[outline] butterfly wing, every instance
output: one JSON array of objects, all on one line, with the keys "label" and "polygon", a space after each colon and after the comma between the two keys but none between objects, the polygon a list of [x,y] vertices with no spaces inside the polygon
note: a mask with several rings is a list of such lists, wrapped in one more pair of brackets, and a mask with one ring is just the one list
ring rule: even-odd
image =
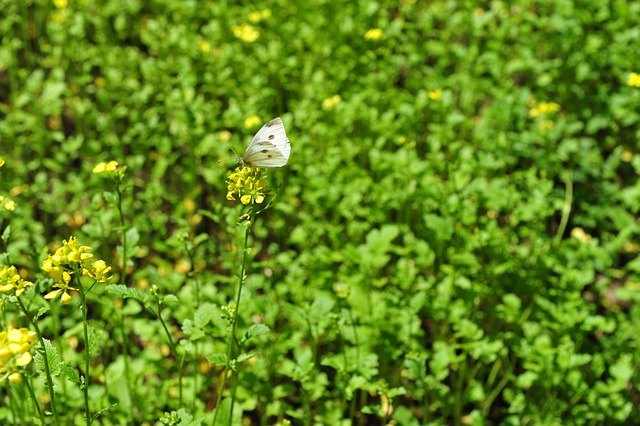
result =
[{"label": "butterfly wing", "polygon": [[287,163],[291,149],[281,118],[275,118],[264,125],[253,138],[249,144],[245,153],[242,158],[242,162],[247,165],[258,167],[265,167],[270,168],[283,166]]}]

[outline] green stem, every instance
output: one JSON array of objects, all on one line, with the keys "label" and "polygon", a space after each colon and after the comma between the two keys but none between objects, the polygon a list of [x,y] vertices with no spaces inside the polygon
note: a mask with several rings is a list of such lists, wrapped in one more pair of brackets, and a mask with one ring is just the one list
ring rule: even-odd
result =
[{"label": "green stem", "polygon": [[35,408],[38,413],[40,419],[41,425],[45,425],[44,413],[42,411],[32,387],[30,383],[30,378],[24,377],[24,375],[23,374],[24,382],[27,388],[32,401]]},{"label": "green stem", "polygon": [[[194,252],[195,248],[191,246],[188,242],[186,245],[186,251],[188,255],[190,262],[191,268],[191,272],[190,277],[193,277],[194,281],[195,294],[196,304],[196,311],[200,306],[200,280],[197,275],[196,270],[196,266]],[[197,396],[200,385],[199,378],[202,376],[198,374],[194,374],[194,403],[197,399]],[[199,341],[194,341],[194,357],[196,364],[196,366],[200,359],[199,352],[199,347],[200,349]]]},{"label": "green stem", "polygon": [[86,422],[87,426],[91,426],[91,417],[89,407],[89,399],[88,390],[90,379],[89,369],[90,367],[90,353],[88,333],[87,306],[86,295],[78,274],[77,269],[74,273],[75,278],[78,286],[81,299],[81,308],[83,319],[83,325],[84,341],[85,345],[84,349],[85,363],[85,381],[83,384],[83,391],[85,410]]},{"label": "green stem", "polygon": [[122,231],[122,262],[121,279],[120,281],[123,286],[126,282],[127,253],[127,249],[126,226],[122,206],[122,195],[119,184],[120,183],[116,182],[116,191],[118,200],[117,207],[119,214]]},{"label": "green stem", "polygon": [[572,207],[573,195],[573,173],[570,168],[567,173],[566,184],[566,189],[565,198],[563,206],[561,219],[556,235],[554,239],[554,243],[557,244],[560,242],[564,234],[569,218]]},{"label": "green stem", "polygon": [[[236,298],[235,310],[233,316],[231,332],[227,347],[227,354],[225,367],[223,375],[223,383],[218,394],[213,422],[212,424],[215,426],[223,394],[228,372],[230,368],[231,358],[234,340],[236,342],[236,328],[239,309],[242,290],[245,278],[249,247],[248,249],[248,240],[251,227],[253,223],[254,217],[253,205],[248,215],[249,215],[249,225],[246,226],[245,231],[243,250],[243,257],[240,276],[239,279],[239,286]],[[234,380],[229,419],[229,425],[231,425],[233,416],[233,411],[235,399],[235,389],[236,391],[238,381]]]},{"label": "green stem", "polygon": [[176,349],[171,334],[166,325],[166,324],[161,315],[161,305],[160,300],[158,297],[157,304],[157,312],[156,314],[167,336],[168,343],[174,356],[177,356]]},{"label": "green stem", "polygon": [[[118,200],[117,205],[122,231],[122,267],[120,277],[120,282],[122,286],[126,285],[127,248],[126,225],[122,205],[122,191],[121,193],[119,182],[116,182],[116,191]],[[126,379],[127,389],[131,401],[136,405],[134,399],[136,399],[130,378],[129,353],[127,334],[125,326],[125,315],[122,313],[120,325],[122,340],[123,359]],[[124,300],[122,304],[126,303]]]},{"label": "green stem", "polygon": [[29,321],[34,327],[42,350],[43,360],[48,391],[51,403],[51,408],[54,418],[54,424],[59,426],[60,422],[56,407],[54,387],[52,378],[45,344],[44,339],[37,323],[27,310],[18,296],[17,300],[20,308]]}]

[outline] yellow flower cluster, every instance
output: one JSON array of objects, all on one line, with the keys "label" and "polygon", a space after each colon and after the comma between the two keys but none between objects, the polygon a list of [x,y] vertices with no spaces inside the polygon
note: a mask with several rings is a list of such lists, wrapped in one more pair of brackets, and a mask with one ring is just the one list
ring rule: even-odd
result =
[{"label": "yellow flower cluster", "polygon": [[251,129],[259,125],[262,121],[259,116],[255,115],[251,115],[245,119],[243,124],[245,128],[250,129]]},{"label": "yellow flower cluster", "polygon": [[197,41],[198,48],[202,51],[206,53],[210,52],[212,48],[211,44],[207,41],[201,38],[200,37]]},{"label": "yellow flower cluster", "polygon": [[543,115],[547,115],[554,114],[560,111],[560,105],[554,102],[540,102],[530,109],[529,113],[530,117],[537,117]]},{"label": "yellow flower cluster", "polygon": [[10,327],[7,331],[0,332],[0,382],[7,378],[13,383],[20,383],[22,378],[18,368],[26,366],[32,361],[32,357],[29,351],[36,342],[36,334],[26,328],[15,329]]},{"label": "yellow flower cluster", "polygon": [[342,99],[340,95],[337,94],[325,99],[322,103],[322,109],[325,110],[330,110],[334,108],[340,103]]},{"label": "yellow flower cluster", "polygon": [[108,162],[103,162],[99,163],[93,168],[93,172],[94,174],[99,173],[104,173],[113,172],[117,171],[118,163],[119,162],[114,161],[110,161]]},{"label": "yellow flower cluster", "polygon": [[378,28],[374,28],[369,30],[364,34],[364,39],[367,40],[378,40],[384,37],[384,33],[382,29]]},{"label": "yellow flower cluster", "polygon": [[0,209],[3,209],[9,211],[13,211],[15,208],[15,202],[1,195],[0,196]]},{"label": "yellow flower cluster", "polygon": [[436,89],[431,91],[430,92],[429,90],[427,94],[428,98],[434,101],[437,101],[441,99],[442,97],[442,90],[440,89]]},{"label": "yellow flower cluster", "polygon": [[245,166],[241,168],[239,167],[227,177],[228,191],[226,196],[227,200],[235,201],[238,196],[242,204],[246,205],[255,203],[260,204],[264,201],[268,190],[265,180],[266,176],[266,172],[257,168]]},{"label": "yellow flower cluster", "polygon": [[33,283],[23,280],[18,273],[15,266],[0,266],[0,292],[14,294],[18,297],[25,291],[27,287],[33,287]]},{"label": "yellow flower cluster", "polygon": [[58,248],[53,255],[49,254],[42,264],[42,269],[57,282],[53,287],[58,288],[44,296],[47,299],[54,299],[61,293],[61,302],[67,304],[71,302],[72,298],[68,293],[68,290],[77,290],[76,288],[70,287],[71,277],[74,273],[81,271],[82,275],[87,275],[97,282],[105,282],[111,278],[108,274],[111,270],[103,260],[92,261],[93,255],[89,246],[78,246],[78,240],[74,237],[70,237],[68,241],[63,241],[62,247]]},{"label": "yellow flower cluster", "polygon": [[632,87],[640,87],[640,74],[635,72],[631,72],[629,75],[627,84]]},{"label": "yellow flower cluster", "polygon": [[232,29],[234,36],[243,41],[249,43],[255,42],[259,38],[260,34],[254,27],[249,24],[241,24],[239,25],[233,25]]},{"label": "yellow flower cluster", "polygon": [[261,11],[256,11],[249,13],[248,18],[250,22],[254,23],[258,23],[270,17],[272,13],[271,9],[268,9],[268,8]]}]

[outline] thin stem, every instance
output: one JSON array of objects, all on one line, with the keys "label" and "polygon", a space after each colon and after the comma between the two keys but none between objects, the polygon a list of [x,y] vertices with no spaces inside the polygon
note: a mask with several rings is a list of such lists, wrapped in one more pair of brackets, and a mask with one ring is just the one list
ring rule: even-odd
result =
[{"label": "thin stem", "polygon": [[117,195],[117,207],[119,214],[120,221],[122,230],[122,261],[121,278],[120,283],[125,286],[126,280],[127,254],[127,247],[126,226],[122,206],[122,194],[120,188],[119,182],[116,182],[115,188]]},{"label": "thin stem", "polygon": [[83,328],[85,348],[84,347],[85,357],[85,381],[83,384],[83,390],[85,410],[86,422],[87,426],[91,426],[91,417],[89,407],[89,400],[88,391],[89,383],[90,353],[88,333],[87,306],[86,295],[78,274],[77,269],[74,274],[79,289],[79,293],[81,298],[81,308],[83,319]]},{"label": "thin stem", "polygon": [[[122,286],[126,285],[127,247],[126,225],[122,205],[122,192],[118,181],[116,181],[117,205],[122,231],[122,267],[120,277],[120,282]],[[125,325],[125,315],[122,313],[120,325],[122,338],[123,359],[127,386],[127,391],[131,400],[135,399],[134,391],[132,387],[130,378],[129,351],[127,335]],[[122,304],[126,303],[124,300]]]},{"label": "thin stem", "polygon": [[557,244],[560,242],[567,226],[572,207],[573,195],[573,173],[570,168],[567,173],[565,198],[563,206],[561,219],[556,235],[554,239],[554,243]]},{"label": "thin stem", "polygon": [[42,350],[43,360],[48,391],[51,403],[51,408],[54,418],[54,424],[59,426],[60,422],[55,403],[55,395],[53,382],[49,366],[49,363],[44,339],[37,323],[27,310],[19,297],[17,299],[18,305],[28,320],[34,327]]},{"label": "thin stem", "polygon": [[34,406],[37,411],[42,425],[45,425],[44,413],[43,413],[36,396],[30,383],[31,378],[29,377],[25,377],[23,374],[24,381]]},{"label": "thin stem", "polygon": [[177,355],[175,346],[170,332],[167,327],[165,322],[161,315],[161,307],[160,300],[158,297],[157,304],[157,312],[156,314],[167,336],[168,343],[170,347],[173,354]]},{"label": "thin stem", "polygon": [[[232,325],[230,336],[227,346],[227,354],[225,368],[223,374],[223,383],[218,394],[213,422],[212,424],[215,426],[224,391],[224,387],[230,367],[233,344],[236,339],[236,327],[239,309],[242,290],[245,278],[246,269],[248,254],[248,240],[251,227],[253,223],[254,215],[253,206],[249,213],[249,224],[245,227],[245,232],[243,250],[243,258],[241,267],[241,271],[239,279],[239,286],[237,294],[235,308],[233,316]],[[229,425],[231,425],[233,415],[233,411],[235,399],[235,390],[237,387],[237,379],[234,383],[234,387],[232,394],[231,405],[229,419]]]}]

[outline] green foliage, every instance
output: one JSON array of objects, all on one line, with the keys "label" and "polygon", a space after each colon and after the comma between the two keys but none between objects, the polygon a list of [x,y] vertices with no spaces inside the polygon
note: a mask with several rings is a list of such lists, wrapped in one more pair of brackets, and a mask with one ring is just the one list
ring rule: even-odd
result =
[{"label": "green foliage", "polygon": [[[90,408],[101,424],[210,424],[217,408],[219,424],[457,424],[640,424],[640,179],[640,88],[629,84],[631,72],[640,73],[636,51],[640,34],[640,3],[623,1],[525,0],[520,2],[315,0],[304,2],[272,0],[263,3],[163,0],[153,1],[0,1],[0,158],[0,195],[16,201],[14,212],[0,210],[2,264],[14,263],[37,287],[21,296],[42,327],[61,414],[69,423],[82,411],[79,384],[84,375],[82,317],[77,305],[42,301],[51,285],[39,268],[49,244],[75,235],[115,269],[110,285],[96,284],[89,293],[92,360]],[[252,225],[241,308],[234,307],[245,227],[236,225],[245,207],[227,202],[225,178],[232,167],[228,145],[240,154],[261,123],[281,115],[293,148],[288,166],[268,172],[279,197]],[[122,187],[91,170],[98,162],[114,160],[128,169]],[[12,304],[5,303],[1,332],[13,320],[29,325]],[[239,308],[233,354],[226,351],[235,308]],[[249,24],[259,34],[254,41],[242,40],[241,24]],[[0,408],[0,423],[16,422],[11,412]],[[36,372],[44,376],[42,355],[36,352]],[[222,377],[225,364],[232,363],[230,378]],[[37,379],[35,389],[45,395],[43,380]],[[222,406],[213,407],[219,392],[224,392]]]}]

